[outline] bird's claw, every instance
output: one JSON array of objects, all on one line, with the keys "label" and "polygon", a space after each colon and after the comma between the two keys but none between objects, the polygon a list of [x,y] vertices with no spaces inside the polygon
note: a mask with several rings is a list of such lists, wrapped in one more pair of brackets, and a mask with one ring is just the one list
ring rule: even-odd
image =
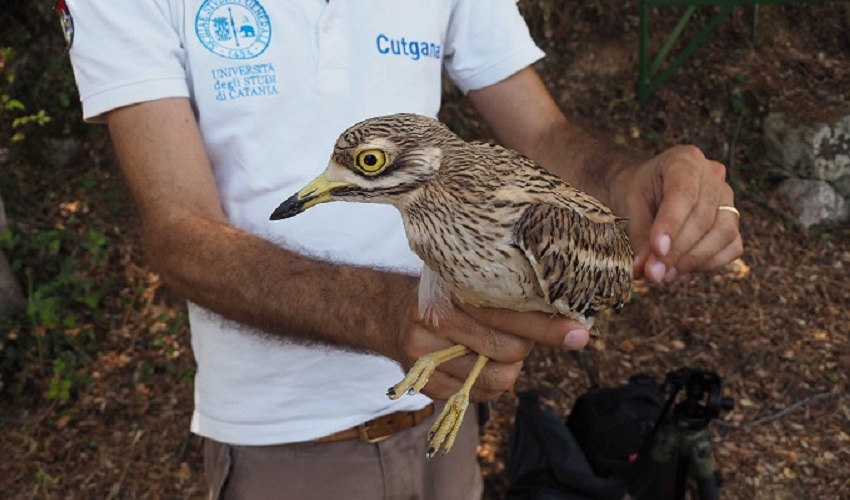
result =
[{"label": "bird's claw", "polygon": [[430,377],[436,369],[437,364],[433,356],[429,354],[419,358],[411,369],[407,373],[403,380],[388,389],[387,394],[389,398],[394,400],[405,394],[412,395],[417,394],[427,383]]},{"label": "bird's claw", "polygon": [[447,402],[441,413],[435,421],[429,431],[427,437],[429,443],[429,447],[426,454],[426,459],[430,460],[436,452],[442,450],[442,454],[448,453],[452,448],[457,435],[462,423],[469,404],[469,398],[467,394],[461,392],[452,396]]}]

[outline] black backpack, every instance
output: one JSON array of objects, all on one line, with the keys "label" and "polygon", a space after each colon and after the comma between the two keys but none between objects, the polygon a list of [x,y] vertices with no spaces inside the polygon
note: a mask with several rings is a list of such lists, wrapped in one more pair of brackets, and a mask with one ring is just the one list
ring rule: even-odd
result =
[{"label": "black backpack", "polygon": [[568,426],[584,451],[594,471],[604,476],[614,476],[632,482],[648,457],[650,441],[666,399],[657,382],[651,376],[639,374],[631,377],[627,385],[611,388],[593,388],[578,398],[566,421]]},{"label": "black backpack", "polygon": [[620,500],[626,495],[626,484],[623,480],[598,476],[588,462],[581,448],[568,427],[551,411],[540,407],[538,393],[531,391],[519,393],[519,405],[517,410],[507,470],[509,477],[508,500]]},{"label": "black backpack", "polygon": [[517,411],[508,469],[510,480],[508,499],[515,500],[620,500],[630,493],[632,498],[659,500],[666,498],[666,483],[671,471],[651,460],[649,451],[654,429],[665,403],[665,398],[655,380],[645,375],[632,376],[627,385],[613,388],[594,388],[579,397],[565,422],[549,411],[539,407],[537,394],[533,392],[519,393],[520,403]]}]

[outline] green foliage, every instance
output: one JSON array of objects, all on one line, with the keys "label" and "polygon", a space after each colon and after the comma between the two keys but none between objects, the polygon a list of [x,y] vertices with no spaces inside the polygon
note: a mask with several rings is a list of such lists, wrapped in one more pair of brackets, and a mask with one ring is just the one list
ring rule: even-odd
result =
[{"label": "green foliage", "polygon": [[53,1],[26,2],[22,0],[11,0],[12,5],[6,6],[0,13],[0,100],[0,149],[8,147],[13,153],[19,151],[39,165],[50,151],[44,144],[49,139],[59,139],[69,137],[88,137],[99,132],[82,124],[79,102],[72,72],[58,20],[52,10]]},{"label": "green foliage", "polygon": [[55,482],[55,478],[54,478],[48,473],[41,469],[37,469],[33,474],[34,481],[38,484],[51,485]]},{"label": "green foliage", "polygon": [[81,368],[90,361],[88,353],[96,347],[95,325],[100,318],[100,309],[105,296],[111,289],[111,283],[101,277],[108,274],[110,237],[90,228],[73,214],[63,226],[38,230],[28,234],[8,231],[0,237],[0,249],[6,254],[15,275],[25,277],[26,303],[24,310],[18,317],[4,318],[0,327],[4,355],[0,361],[0,374],[8,383],[10,393],[19,393],[30,384],[40,380],[47,380],[43,393],[45,398],[63,403],[70,401],[79,387],[89,381]]},{"label": "green foliage", "polygon": [[6,89],[14,85],[15,79],[14,71],[6,68],[6,64],[14,59],[14,49],[7,47],[0,47],[0,76],[2,76],[2,83],[0,83],[0,117],[3,121],[2,132],[4,137],[0,137],[3,143],[9,142],[16,143],[24,140],[26,131],[34,126],[41,127],[50,122],[50,118],[43,108],[34,113],[27,114],[25,105],[19,100],[6,93]]},{"label": "green foliage", "polygon": [[[64,141],[81,149],[105,138],[103,128],[86,126],[82,121],[79,101],[59,22],[52,10],[53,1],[9,0],[0,15],[0,184],[12,228],[0,237],[0,246],[26,295],[25,307],[17,316],[0,318],[0,391],[9,394],[41,394],[44,398],[62,404],[70,402],[79,388],[87,382],[85,366],[90,362],[89,355],[98,340],[95,332],[104,330],[98,324],[105,309],[103,300],[114,288],[107,280],[112,240],[102,229],[102,220],[89,217],[86,200],[110,194],[110,189],[103,182],[106,177],[95,161],[75,161],[64,166],[72,152],[57,149]],[[97,214],[115,215],[126,204],[117,202]],[[83,199],[63,207],[61,200]]]}]

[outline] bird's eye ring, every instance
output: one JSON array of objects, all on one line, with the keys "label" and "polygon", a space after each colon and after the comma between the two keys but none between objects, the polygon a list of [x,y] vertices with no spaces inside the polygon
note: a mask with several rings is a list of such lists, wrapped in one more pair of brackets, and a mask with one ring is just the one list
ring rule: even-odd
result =
[{"label": "bird's eye ring", "polygon": [[356,159],[356,165],[362,172],[368,175],[375,175],[381,172],[387,164],[387,156],[384,151],[377,149],[369,149],[358,152]]}]

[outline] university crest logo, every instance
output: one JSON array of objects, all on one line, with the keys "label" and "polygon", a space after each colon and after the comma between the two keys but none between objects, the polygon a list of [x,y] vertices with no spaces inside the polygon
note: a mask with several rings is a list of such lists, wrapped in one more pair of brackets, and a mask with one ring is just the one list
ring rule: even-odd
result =
[{"label": "university crest logo", "polygon": [[266,11],[257,0],[204,0],[196,16],[195,29],[201,43],[210,51],[220,56],[231,59],[252,59],[263,53],[269,45],[271,34],[271,25]]}]

